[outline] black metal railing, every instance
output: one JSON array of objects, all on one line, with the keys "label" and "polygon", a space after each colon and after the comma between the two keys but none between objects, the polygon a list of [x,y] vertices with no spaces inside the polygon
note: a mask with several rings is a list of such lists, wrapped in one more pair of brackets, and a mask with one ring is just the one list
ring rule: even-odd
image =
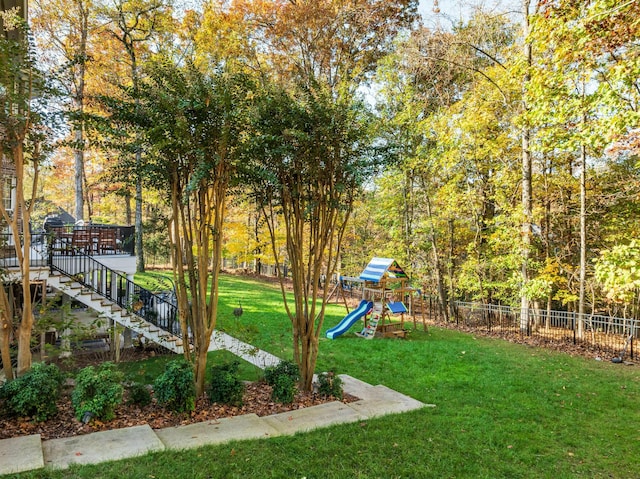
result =
[{"label": "black metal railing", "polygon": [[135,255],[134,226],[104,225],[93,224],[81,226],[69,225],[49,228],[47,232],[50,246],[63,254],[73,254],[78,250],[89,255]]},{"label": "black metal railing", "polygon": [[[31,233],[31,247],[29,250],[30,260],[29,262],[31,266],[42,267],[47,266],[48,258],[48,236],[44,233]],[[13,235],[9,233],[0,233],[0,268],[15,268],[19,267],[19,261],[16,253],[15,240]],[[23,252],[24,239],[21,235],[19,239],[19,244]]]},{"label": "black metal railing", "polygon": [[577,347],[597,355],[619,355],[624,349],[625,355],[632,358],[636,356],[635,348],[640,337],[640,320],[595,314],[580,314],[576,312],[528,308],[528,321],[524,328],[521,322],[521,308],[502,305],[475,303],[457,301],[453,303],[455,313],[451,320],[459,327],[467,331],[485,332],[493,336],[506,337],[518,337],[525,340],[530,339],[535,345],[555,347],[559,349],[572,349]]},{"label": "black metal railing", "polygon": [[77,250],[72,254],[65,254],[50,248],[48,262],[51,272],[58,272],[69,277],[85,288],[117,304],[121,307],[141,317],[148,322],[178,337],[183,337],[178,318],[177,306],[170,301],[171,294],[156,294],[131,281],[125,276],[109,268],[89,255]]},{"label": "black metal railing", "polygon": [[[65,226],[51,229],[47,231],[31,232],[31,246],[29,250],[30,266],[41,267],[48,266],[49,253],[52,249],[56,254],[71,255],[77,254],[135,256],[134,226],[101,225],[91,225],[87,226]],[[12,233],[2,232],[0,236],[0,269],[4,268],[8,269],[20,267],[16,252],[16,239]],[[19,235],[20,250],[24,251],[24,235]]]}]

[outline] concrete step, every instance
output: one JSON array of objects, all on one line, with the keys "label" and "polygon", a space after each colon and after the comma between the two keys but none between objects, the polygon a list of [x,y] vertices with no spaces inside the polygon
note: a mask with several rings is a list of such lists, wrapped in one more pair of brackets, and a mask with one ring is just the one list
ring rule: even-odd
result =
[{"label": "concrete step", "polygon": [[162,442],[148,424],[122,429],[117,429],[89,434],[82,436],[49,440],[43,443],[44,456],[46,466],[55,469],[67,468],[72,464],[91,464],[145,455],[151,452],[164,450],[165,448]]},{"label": "concrete step", "polygon": [[42,468],[44,467],[44,459],[41,438],[40,434],[0,440],[0,475],[11,474]]}]

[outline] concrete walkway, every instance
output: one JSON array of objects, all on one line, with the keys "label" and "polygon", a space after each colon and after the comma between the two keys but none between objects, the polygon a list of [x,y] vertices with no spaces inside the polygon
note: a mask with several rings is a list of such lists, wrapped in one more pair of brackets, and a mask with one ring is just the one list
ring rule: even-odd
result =
[{"label": "concrete walkway", "polygon": [[277,365],[281,359],[269,353],[247,343],[241,341],[223,332],[218,331],[214,331],[211,337],[209,351],[223,350],[227,350],[248,362],[262,369],[268,367]]},{"label": "concrete walkway", "polygon": [[[337,401],[265,417],[252,414],[156,430],[146,425],[100,432],[80,436],[42,441],[40,434],[0,440],[0,475],[10,474],[45,468],[65,469],[72,464],[93,464],[135,457],[158,451],[190,449],[237,440],[262,439],[341,424],[356,422],[379,416],[404,412],[434,405],[428,405],[381,385],[373,386],[347,375],[341,375],[344,392],[360,398],[357,402],[346,404]],[[210,350],[226,349],[261,368],[278,364],[280,359],[223,333],[215,332]]]}]

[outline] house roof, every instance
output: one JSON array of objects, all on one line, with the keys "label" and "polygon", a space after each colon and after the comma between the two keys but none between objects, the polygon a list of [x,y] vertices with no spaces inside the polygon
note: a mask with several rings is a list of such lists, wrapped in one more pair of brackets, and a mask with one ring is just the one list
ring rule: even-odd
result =
[{"label": "house roof", "polygon": [[360,275],[360,279],[374,282],[378,282],[385,276],[392,278],[407,278],[407,275],[397,262],[391,258],[384,258],[374,257]]}]

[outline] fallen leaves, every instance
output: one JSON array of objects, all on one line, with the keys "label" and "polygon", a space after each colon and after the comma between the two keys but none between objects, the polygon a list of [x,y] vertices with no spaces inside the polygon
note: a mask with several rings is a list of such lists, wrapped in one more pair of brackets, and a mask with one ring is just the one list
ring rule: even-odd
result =
[{"label": "fallen leaves", "polygon": [[[58,402],[58,413],[50,420],[40,423],[31,422],[26,418],[13,419],[0,417],[0,439],[35,434],[40,434],[43,440],[75,436],[94,432],[148,424],[151,428],[156,429],[209,421],[216,422],[221,418],[253,413],[259,416],[271,415],[333,401],[333,398],[324,398],[312,393],[298,393],[293,403],[286,405],[271,401],[271,387],[263,382],[247,383],[243,400],[244,404],[240,407],[217,404],[211,404],[205,397],[196,401],[196,409],[191,414],[182,414],[166,411],[154,403],[144,407],[127,404],[125,400],[116,410],[116,417],[110,421],[94,421],[85,425],[75,418],[70,399],[71,388],[67,388]],[[352,402],[359,399],[345,394],[344,402]]]}]

